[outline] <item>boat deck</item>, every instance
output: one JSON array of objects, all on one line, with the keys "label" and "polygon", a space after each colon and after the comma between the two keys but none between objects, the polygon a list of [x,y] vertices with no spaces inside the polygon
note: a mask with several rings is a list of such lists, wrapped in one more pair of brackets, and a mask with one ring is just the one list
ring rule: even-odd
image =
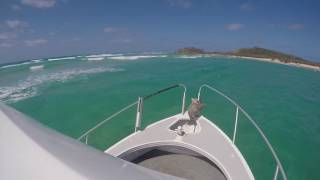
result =
[{"label": "boat deck", "polygon": [[192,156],[181,154],[168,153],[164,151],[153,150],[144,155],[143,154],[143,159],[139,158],[134,160],[133,162],[144,167],[164,173],[179,177],[185,178],[191,180],[226,180],[226,178],[217,166],[206,159],[197,157],[196,156]]},{"label": "boat deck", "polygon": [[[237,180],[238,179],[254,179],[250,169],[239,150],[237,148],[232,142],[218,127],[203,116],[200,117],[196,126],[191,126],[183,127],[185,133],[182,135],[178,135],[177,131],[173,130],[178,122],[178,125],[185,117],[179,114],[154,123],[142,130],[132,134],[111,147],[107,150],[105,152],[118,157],[124,157],[129,155],[133,155],[139,156],[138,151],[152,147],[171,146],[177,146],[189,149],[207,158],[217,166],[223,173],[227,179]],[[175,166],[174,161],[175,159],[180,158],[180,160],[176,162],[187,169],[196,169],[200,172],[202,168],[195,168],[199,164],[203,169],[210,168],[202,161],[193,161],[194,157],[179,156],[179,152],[174,155],[169,155],[151,158],[141,162],[141,165],[157,170],[166,172],[169,174],[175,173],[168,167]],[[132,156],[130,160],[135,160]]]}]

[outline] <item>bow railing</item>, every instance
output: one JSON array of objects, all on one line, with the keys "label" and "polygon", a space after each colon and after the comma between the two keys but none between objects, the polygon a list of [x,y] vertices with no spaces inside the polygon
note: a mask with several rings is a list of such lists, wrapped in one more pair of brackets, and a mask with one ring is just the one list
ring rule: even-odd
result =
[{"label": "bow railing", "polygon": [[[272,155],[272,156],[276,163],[274,175],[272,179],[277,180],[280,171],[283,180],[287,180],[286,174],[280,161],[274,149],[266,136],[262,130],[249,114],[237,103],[232,99],[220,91],[209,85],[205,84],[199,87],[198,94],[198,100],[200,100],[202,91],[205,88],[221,96],[228,101],[234,106],[235,110],[235,118],[233,128],[232,140],[231,138],[233,144],[236,145],[236,141],[239,115],[241,112],[255,128],[258,132],[261,137],[262,137],[263,141],[267,146]],[[181,114],[184,114],[185,110],[185,104],[186,94],[187,90],[185,84],[176,84],[160,90],[145,96],[139,97],[138,100],[132,103],[113,114],[104,120],[98,123],[94,126],[81,135],[78,139],[80,141],[84,140],[85,143],[88,144],[90,134],[92,133],[100,127],[116,117],[126,111],[136,106],[137,107],[135,125],[134,132],[141,131],[141,125],[143,114],[143,107],[144,101],[168,91],[179,87],[183,89],[181,108]]]},{"label": "bow railing", "polygon": [[203,88],[206,88],[216,93],[226,99],[235,106],[235,118],[233,132],[232,140],[233,144],[235,144],[237,133],[238,123],[239,111],[243,113],[243,114],[255,128],[264,141],[271,153],[276,163],[276,166],[274,174],[273,179],[276,180],[280,170],[283,180],[287,180],[286,174],[280,161],[274,149],[266,136],[262,130],[249,114],[237,103],[232,99],[220,91],[210,85],[204,84],[199,88],[198,93],[198,100],[202,99],[201,98],[201,93]]},{"label": "bow railing", "polygon": [[81,135],[77,140],[81,141],[82,139],[87,145],[88,143],[90,134],[92,133],[100,127],[116,117],[122,113],[130,109],[136,105],[137,105],[137,109],[135,127],[135,132],[139,131],[141,128],[141,124],[143,113],[143,105],[144,101],[168,91],[179,87],[183,89],[181,113],[183,114],[185,111],[185,104],[186,92],[187,90],[185,85],[183,84],[176,84],[162,89],[155,92],[142,97],[139,97],[138,100],[121,109],[102,121],[98,123],[94,126]]}]

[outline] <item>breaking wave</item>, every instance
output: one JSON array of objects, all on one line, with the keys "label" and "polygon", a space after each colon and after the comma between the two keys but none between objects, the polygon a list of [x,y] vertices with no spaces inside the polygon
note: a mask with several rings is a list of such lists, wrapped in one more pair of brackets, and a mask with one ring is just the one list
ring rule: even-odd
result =
[{"label": "breaking wave", "polygon": [[37,60],[32,60],[19,63],[6,65],[2,66],[0,66],[0,69],[14,67],[26,65],[39,63],[44,61],[41,59],[35,59]]},{"label": "breaking wave", "polygon": [[100,61],[105,59],[105,57],[90,57],[86,59],[89,61]]},{"label": "breaking wave", "polygon": [[51,58],[47,60],[49,61],[54,61],[67,60],[72,60],[77,58],[72,56],[71,57],[67,57],[57,58]]},{"label": "breaking wave", "polygon": [[203,57],[202,55],[188,55],[190,56],[184,55],[180,55],[182,56],[177,56],[176,58],[191,59]]},{"label": "breaking wave", "polygon": [[95,55],[90,55],[86,56],[87,58],[98,57],[104,57],[117,56],[121,56],[124,54],[93,54]]},{"label": "breaking wave", "polygon": [[106,57],[121,56],[124,54],[97,54],[95,55],[89,55],[84,57],[86,57],[88,61],[100,61],[106,59]]},{"label": "breaking wave", "polygon": [[[43,59],[33,59],[35,60],[30,60],[18,63],[3,65],[2,67],[0,64],[0,69],[8,68],[13,67],[21,66],[26,65],[35,64],[43,62],[45,62],[45,60]],[[48,61],[53,61],[68,60],[72,60],[78,58],[76,57],[75,57],[71,56],[73,57],[69,57],[55,58],[50,58],[46,60]]]},{"label": "breaking wave", "polygon": [[163,58],[168,56],[166,55],[138,55],[134,56],[120,56],[108,57],[108,59],[117,60],[135,60],[147,58]]},{"label": "breaking wave", "polygon": [[43,59],[33,59],[35,60],[30,60],[31,62],[38,63],[43,61]]},{"label": "breaking wave", "polygon": [[4,87],[0,87],[0,101],[9,102],[15,102],[28,98],[35,96],[37,93],[38,89],[37,87],[45,83],[56,82],[65,82],[77,76],[84,75],[99,73],[106,72],[112,72],[125,71],[122,69],[110,68],[106,68],[101,67],[97,68],[85,69],[71,69],[63,71],[51,73],[35,76],[36,75],[31,75],[29,76],[24,80],[19,81],[16,85]]}]

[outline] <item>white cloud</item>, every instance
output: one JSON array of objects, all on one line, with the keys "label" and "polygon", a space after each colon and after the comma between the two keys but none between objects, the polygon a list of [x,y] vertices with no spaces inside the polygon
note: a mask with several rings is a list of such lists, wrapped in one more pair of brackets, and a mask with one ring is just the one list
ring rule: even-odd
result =
[{"label": "white cloud", "polygon": [[186,9],[190,8],[192,5],[192,4],[191,0],[167,0],[167,2],[168,2],[170,6],[174,7],[178,7]]},{"label": "white cloud", "polygon": [[[15,19],[10,19],[0,23],[0,47],[4,48],[8,48],[14,46],[18,44],[25,43],[18,37],[21,37],[27,34],[28,33],[30,33],[29,24],[26,22]],[[29,43],[28,41],[28,44],[32,44],[31,42]]]},{"label": "white cloud", "polygon": [[106,27],[102,30],[106,33],[116,33],[114,32],[121,33],[126,33],[127,29],[126,28],[114,27]]},{"label": "white cloud", "polygon": [[[114,27],[108,26],[110,27],[106,27],[102,30],[106,33],[110,33],[112,35],[112,39],[109,40],[110,42],[115,43],[119,43],[128,44],[133,42],[132,37],[136,36],[126,28],[118,27]],[[111,37],[110,35],[109,37]]]},{"label": "white cloud", "polygon": [[71,39],[74,41],[80,41],[82,39],[78,37],[75,37]]},{"label": "white cloud", "polygon": [[24,41],[27,46],[34,46],[38,45],[45,44],[49,41],[48,40],[40,38],[41,39],[26,40]]},{"label": "white cloud", "polygon": [[234,31],[242,29],[245,27],[243,24],[237,23],[230,23],[232,24],[227,24],[226,27],[226,29],[231,30],[229,31]]},{"label": "white cloud", "polygon": [[249,3],[244,3],[240,5],[240,9],[244,11],[251,11],[255,9],[255,6],[253,4]]},{"label": "white cloud", "polygon": [[132,39],[126,38],[121,38],[123,39],[119,39],[118,42],[127,44],[128,43],[132,43]]},{"label": "white cloud", "polygon": [[11,6],[12,9],[16,11],[18,11],[22,9],[19,5],[18,5],[15,4]]},{"label": "white cloud", "polygon": [[294,23],[296,24],[290,24],[289,23],[288,28],[292,30],[297,30],[304,29],[305,25],[304,27],[304,24]]},{"label": "white cloud", "polygon": [[7,47],[5,48],[11,47],[16,44],[18,44],[19,38],[19,36],[23,35],[26,31],[27,26],[28,28],[28,23],[18,20],[14,19],[16,20],[7,20],[3,22],[0,23],[0,47]]},{"label": "white cloud", "polygon": [[0,47],[7,48],[14,46],[13,45],[9,43],[5,42],[1,43],[0,42]]},{"label": "white cloud", "polygon": [[6,20],[5,22],[6,26],[12,29],[21,28],[28,26],[28,23],[27,23],[23,21],[18,20],[14,19],[16,20]]},{"label": "white cloud", "polygon": [[104,32],[109,33],[116,32],[117,30],[117,28],[111,27],[105,27],[104,30]]},{"label": "white cloud", "polygon": [[294,30],[301,30],[305,28],[305,25],[300,23],[293,23],[289,24],[287,23],[283,23],[281,24],[269,24],[270,27],[275,28],[281,29]]},{"label": "white cloud", "polygon": [[9,32],[0,32],[0,40],[7,40],[11,39],[16,38],[17,35],[15,33]]},{"label": "white cloud", "polygon": [[56,4],[56,0],[21,0],[21,2],[22,4],[31,6],[37,8],[48,8],[52,7]]}]

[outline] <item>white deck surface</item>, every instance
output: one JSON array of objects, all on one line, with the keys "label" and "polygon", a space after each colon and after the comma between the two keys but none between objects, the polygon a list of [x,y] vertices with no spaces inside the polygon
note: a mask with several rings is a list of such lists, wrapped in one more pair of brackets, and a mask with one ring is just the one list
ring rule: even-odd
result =
[{"label": "white deck surface", "polygon": [[118,156],[126,152],[131,152],[148,147],[163,145],[172,145],[184,147],[203,155],[215,163],[222,171],[228,179],[237,180],[250,180],[254,179],[250,169],[242,155],[235,145],[232,142],[218,127],[203,116],[198,119],[198,124],[194,134],[190,129],[185,128],[187,133],[182,136],[177,135],[177,132],[170,130],[169,127],[179,119],[181,119],[182,115],[176,115],[150,125],[142,131],[139,131],[127,137],[111,147],[107,150],[105,152],[115,156]]}]

